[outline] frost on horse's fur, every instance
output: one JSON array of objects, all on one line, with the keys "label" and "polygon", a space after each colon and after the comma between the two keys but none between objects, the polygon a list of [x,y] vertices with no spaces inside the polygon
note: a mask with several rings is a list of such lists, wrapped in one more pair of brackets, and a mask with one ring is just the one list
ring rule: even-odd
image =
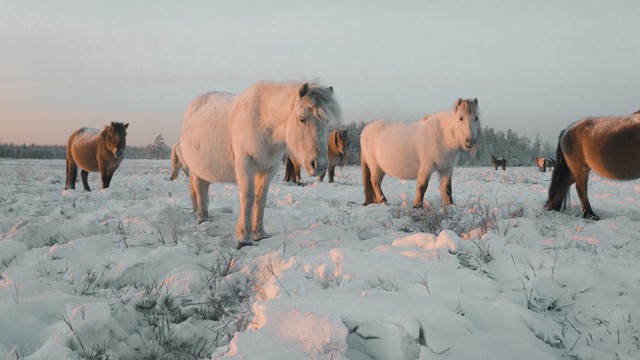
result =
[{"label": "frost on horse's fur", "polygon": [[361,136],[361,158],[365,198],[364,205],[387,202],[381,188],[382,181],[386,173],[395,178],[411,180],[418,179],[413,206],[417,207],[422,206],[424,195],[431,175],[437,171],[440,176],[440,188],[443,207],[453,203],[451,192],[451,176],[459,155],[464,151],[474,152],[477,148],[476,137],[480,127],[477,99],[467,100],[458,99],[452,110],[431,114],[416,122],[398,122],[379,120],[367,125],[363,130]]},{"label": "frost on horse's fur", "polygon": [[212,92],[201,95],[192,101],[185,114],[180,142],[184,159],[190,170],[192,204],[197,216],[197,222],[208,220],[208,188],[211,183],[234,182],[238,184],[240,211],[236,229],[236,236],[240,247],[269,236],[264,230],[263,217],[269,185],[276,174],[285,151],[295,158],[313,176],[319,176],[327,167],[327,130],[342,123],[341,109],[333,95],[333,88],[320,86],[316,83],[297,83],[257,82],[239,95],[222,92]]}]

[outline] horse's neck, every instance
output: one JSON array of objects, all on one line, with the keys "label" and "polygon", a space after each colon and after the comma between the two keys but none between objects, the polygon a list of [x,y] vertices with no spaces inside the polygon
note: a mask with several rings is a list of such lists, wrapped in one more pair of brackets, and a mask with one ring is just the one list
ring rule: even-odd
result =
[{"label": "horse's neck", "polygon": [[258,116],[260,124],[273,131],[272,132],[273,140],[276,142],[286,142],[286,130],[287,122],[293,109],[295,100],[295,96],[288,93],[278,92],[266,91],[258,95],[261,99],[257,102],[258,106]]},{"label": "horse's neck", "polygon": [[460,150],[460,143],[455,136],[453,124],[456,123],[450,119],[456,114],[452,114],[449,112],[439,112],[441,113],[430,114],[425,120],[425,124],[423,125],[430,127],[440,139],[443,148],[452,151]]}]

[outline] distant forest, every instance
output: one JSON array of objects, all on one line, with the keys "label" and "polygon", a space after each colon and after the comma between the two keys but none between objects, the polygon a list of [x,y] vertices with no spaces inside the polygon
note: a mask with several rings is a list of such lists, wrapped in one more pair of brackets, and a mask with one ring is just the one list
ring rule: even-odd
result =
[{"label": "distant forest", "polygon": [[[514,131],[509,129],[505,132],[501,130],[497,131],[490,127],[481,127],[478,137],[480,144],[479,152],[475,155],[463,155],[458,162],[460,166],[486,166],[491,165],[491,155],[506,158],[509,166],[533,166],[535,158],[541,156],[549,158],[555,158],[555,144],[543,140],[538,136],[532,140],[525,136],[520,136]],[[0,158],[28,159],[65,159],[66,145],[45,145],[27,144],[18,145],[12,144],[0,144]],[[170,147],[164,143],[163,135],[158,135],[153,143],[142,147],[128,146],[125,151],[125,158],[132,159],[170,159]],[[367,123],[361,121],[351,123],[345,127],[348,131],[349,143],[349,153],[346,164],[360,164],[360,134]]]}]

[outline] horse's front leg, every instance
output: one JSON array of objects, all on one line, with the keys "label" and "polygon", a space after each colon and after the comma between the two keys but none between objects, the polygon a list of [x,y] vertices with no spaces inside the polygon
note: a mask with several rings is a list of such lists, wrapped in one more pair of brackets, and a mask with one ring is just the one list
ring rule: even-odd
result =
[{"label": "horse's front leg", "polygon": [[92,191],[91,190],[88,183],[88,176],[89,172],[83,169],[81,171],[81,177],[83,184],[84,190],[88,191]]},{"label": "horse's front leg", "polygon": [[414,208],[419,208],[423,206],[424,200],[424,196],[428,186],[432,172],[432,169],[430,168],[420,169],[418,173],[417,179],[416,190],[413,205]]},{"label": "horse's front leg", "polygon": [[443,209],[448,206],[453,204],[452,193],[452,176],[453,168],[440,172],[440,189],[442,200],[442,205]]},{"label": "horse's front leg", "polygon": [[255,169],[249,158],[236,158],[235,170],[238,187],[238,192],[240,207],[239,217],[237,222],[235,231],[238,242],[237,248],[239,249],[248,245],[252,245],[251,224],[251,215],[253,211],[254,200],[255,198],[254,185]]},{"label": "horse's front leg", "polygon": [[271,237],[271,235],[266,233],[264,229],[264,212],[270,183],[277,172],[270,168],[267,172],[260,172],[255,174],[255,201],[252,217],[252,239],[255,241],[259,241],[265,238]]},{"label": "horse's front leg", "polygon": [[334,183],[335,168],[335,164],[329,166],[328,173],[329,178],[328,181],[330,183]]}]

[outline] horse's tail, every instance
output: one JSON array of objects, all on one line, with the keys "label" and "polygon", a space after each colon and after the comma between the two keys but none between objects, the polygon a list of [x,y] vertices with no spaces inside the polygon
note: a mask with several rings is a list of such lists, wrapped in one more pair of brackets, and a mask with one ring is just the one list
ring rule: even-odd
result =
[{"label": "horse's tail", "polygon": [[364,187],[364,191],[365,199],[363,205],[367,205],[374,202],[374,193],[373,186],[371,180],[371,172],[369,167],[363,156],[361,156],[362,175]]},{"label": "horse's tail", "polygon": [[170,158],[171,158],[172,166],[172,173],[170,177],[171,182],[172,181],[176,179],[178,175],[181,165],[180,159],[178,157],[176,149],[176,145],[175,144],[172,148]]},{"label": "horse's tail", "polygon": [[565,209],[570,185],[574,182],[572,173],[566,162],[562,149],[561,142],[566,130],[560,132],[556,154],[556,165],[553,170],[551,178],[551,182],[548,193],[548,199],[544,206],[544,209],[559,211]]}]

